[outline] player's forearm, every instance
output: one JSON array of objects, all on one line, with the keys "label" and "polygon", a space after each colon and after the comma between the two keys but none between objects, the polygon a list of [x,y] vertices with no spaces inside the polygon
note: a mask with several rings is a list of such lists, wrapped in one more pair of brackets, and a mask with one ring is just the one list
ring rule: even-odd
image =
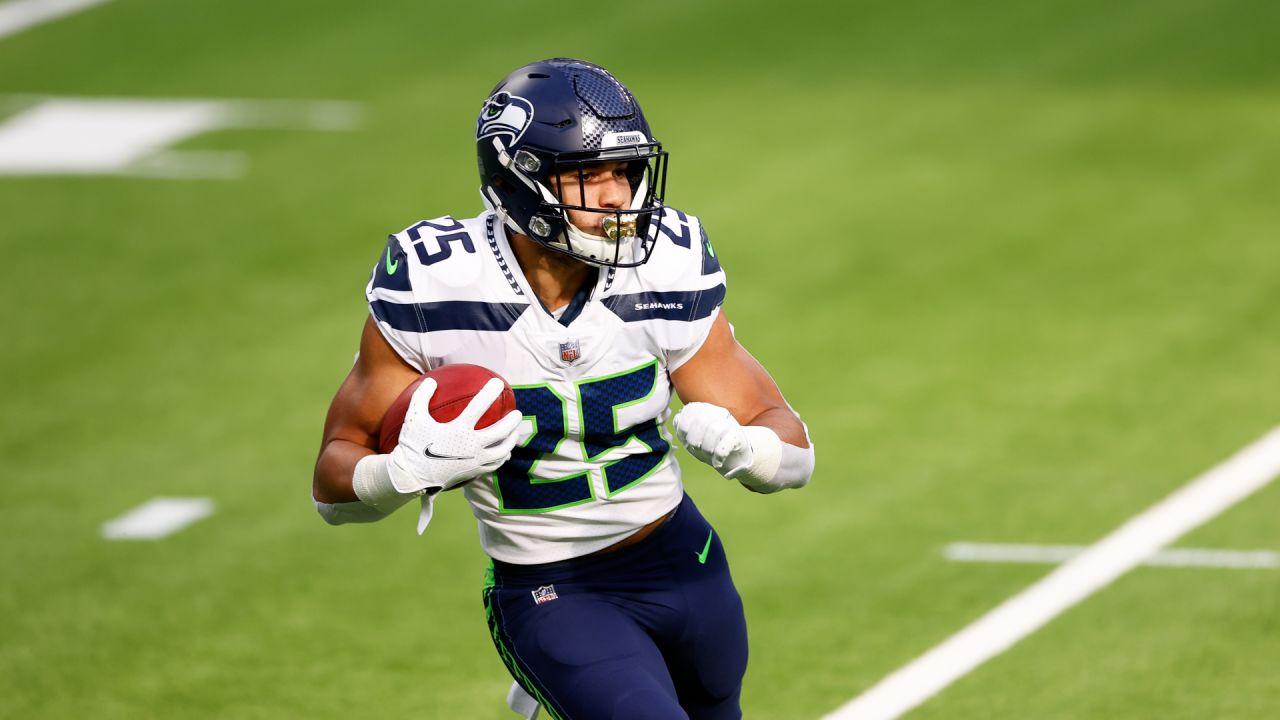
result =
[{"label": "player's forearm", "polygon": [[770,408],[742,425],[765,427],[773,431],[782,442],[803,449],[808,448],[810,444],[806,429],[796,413],[787,406]]},{"label": "player's forearm", "polygon": [[331,439],[325,445],[317,461],[313,479],[313,495],[315,500],[326,503],[346,503],[360,500],[353,488],[352,481],[356,464],[364,457],[374,454],[373,450],[357,443],[342,439]]},{"label": "player's forearm", "polygon": [[[313,498],[317,511],[325,521],[332,525],[376,522],[386,517],[408,500],[409,496],[401,496],[397,493],[384,493],[381,502],[361,495],[359,490],[362,480],[367,488],[371,476],[385,475],[388,456],[375,454],[372,450],[357,443],[339,440],[327,443],[317,464],[313,486]],[[389,477],[384,484],[390,485]]]},{"label": "player's forearm", "polygon": [[807,429],[796,413],[786,406],[772,408],[760,414],[744,427],[753,451],[751,464],[728,474],[752,491],[768,493],[787,488],[799,488],[807,484],[814,470],[815,454],[808,437]]}]

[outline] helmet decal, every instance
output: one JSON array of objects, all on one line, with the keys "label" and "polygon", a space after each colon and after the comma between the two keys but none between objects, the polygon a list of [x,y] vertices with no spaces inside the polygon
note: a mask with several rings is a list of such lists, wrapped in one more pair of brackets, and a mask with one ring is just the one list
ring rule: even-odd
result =
[{"label": "helmet decal", "polygon": [[489,97],[484,104],[477,120],[476,137],[477,141],[493,137],[505,137],[507,146],[510,147],[519,141],[532,121],[534,111],[531,103],[523,97],[512,95],[505,91],[500,91]]},{"label": "helmet decal", "polygon": [[605,133],[601,142],[601,148],[609,148],[627,145],[640,145],[649,142],[649,139],[643,132],[633,131],[627,132],[613,132]]}]

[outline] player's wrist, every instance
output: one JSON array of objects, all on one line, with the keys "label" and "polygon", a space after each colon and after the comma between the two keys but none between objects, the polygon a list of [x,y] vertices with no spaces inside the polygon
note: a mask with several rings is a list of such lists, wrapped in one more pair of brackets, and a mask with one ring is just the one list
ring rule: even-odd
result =
[{"label": "player's wrist", "polygon": [[326,503],[312,498],[318,514],[330,525],[339,525],[351,523],[372,523],[383,519],[388,516],[381,511],[359,500],[350,502]]},{"label": "player's wrist", "polygon": [[746,425],[741,427],[745,450],[741,463],[725,472],[725,477],[732,479],[744,477],[771,479],[776,473],[781,455],[781,441],[777,434],[768,427]]},{"label": "player's wrist", "polygon": [[772,429],[762,426],[744,426],[742,429],[750,449],[750,461],[726,473],[725,477],[737,480],[747,488],[760,493],[772,493],[784,489],[801,487],[807,484],[812,474],[815,458],[812,446],[801,448],[783,442]]},{"label": "player's wrist", "polygon": [[392,454],[368,455],[358,461],[353,472],[352,488],[361,501],[385,514],[390,514],[413,498],[420,496],[424,492],[420,489],[411,489],[403,477],[397,482],[396,475],[403,475],[394,461]]}]

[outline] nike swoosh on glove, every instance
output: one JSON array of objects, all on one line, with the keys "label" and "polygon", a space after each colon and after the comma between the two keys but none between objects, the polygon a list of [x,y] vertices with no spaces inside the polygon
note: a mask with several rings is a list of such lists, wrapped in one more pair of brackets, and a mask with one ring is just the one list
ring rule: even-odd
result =
[{"label": "nike swoosh on glove", "polygon": [[390,454],[388,470],[393,485],[399,493],[429,494],[453,488],[479,476],[494,471],[509,459],[518,438],[518,429],[523,416],[515,409],[492,425],[479,429],[474,426],[503,391],[504,382],[496,378],[490,379],[455,419],[445,423],[438,422],[427,410],[438,385],[434,378],[427,378],[415,391],[408,408],[397,446]]},{"label": "nike swoosh on glove", "polygon": [[673,421],[674,433],[690,454],[700,461],[709,465],[725,477],[732,477],[739,472],[750,467],[753,459],[753,449],[747,434],[742,426],[727,409],[709,403],[695,402],[684,406]]}]

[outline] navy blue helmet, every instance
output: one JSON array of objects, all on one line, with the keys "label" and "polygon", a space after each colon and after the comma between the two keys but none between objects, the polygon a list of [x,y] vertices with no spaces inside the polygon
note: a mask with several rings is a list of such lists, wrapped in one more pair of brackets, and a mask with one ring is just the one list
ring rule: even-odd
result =
[{"label": "navy blue helmet", "polygon": [[[625,267],[643,264],[652,252],[658,217],[663,208],[667,154],[652,135],[638,103],[628,89],[603,68],[589,62],[567,58],[555,58],[526,65],[511,73],[495,87],[481,109],[476,126],[477,153],[482,195],[510,229],[545,246],[595,265]],[[566,197],[585,200],[584,173],[594,162],[623,162],[633,197],[626,208],[603,209],[565,202]],[[568,210],[603,214],[603,236],[588,233],[569,222]],[[565,183],[578,183],[578,192],[565,192]]]}]

